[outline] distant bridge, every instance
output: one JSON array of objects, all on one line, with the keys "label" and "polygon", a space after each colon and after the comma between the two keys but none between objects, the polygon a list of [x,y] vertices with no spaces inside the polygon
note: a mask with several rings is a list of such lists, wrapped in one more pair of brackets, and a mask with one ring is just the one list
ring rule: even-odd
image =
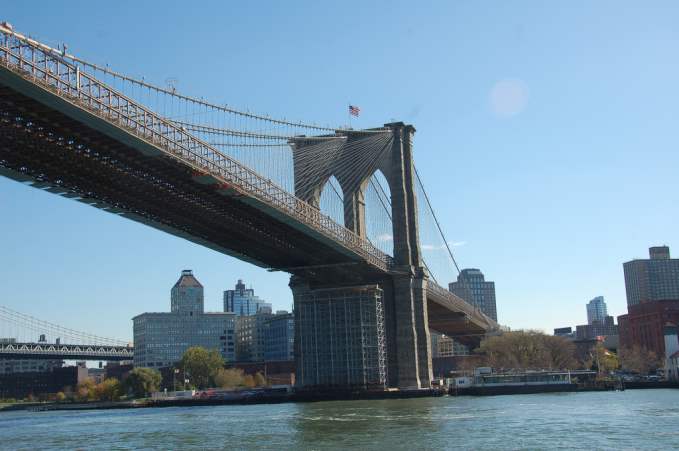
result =
[{"label": "distant bridge", "polygon": [[16,311],[0,304],[0,359],[39,359],[72,360],[127,361],[133,360],[134,354],[134,349],[132,345],[123,341],[99,336],[60,326]]},{"label": "distant bridge", "polygon": [[[368,364],[387,365],[378,374],[390,386],[408,388],[428,387],[432,378],[429,327],[474,346],[485,333],[499,326],[479,310],[437,284],[438,259],[450,264],[450,250],[414,165],[412,142],[415,128],[398,122],[367,130],[323,127],[256,115],[178,94],[174,86],[162,88],[90,63],[0,26],[0,174],[145,224],[268,269],[290,273],[296,313],[296,354],[300,385],[355,383],[346,367],[325,380],[307,379],[309,360],[334,356],[337,340],[329,337],[335,325],[318,323],[310,337],[326,336],[327,342],[301,340],[301,302],[314,307],[326,302],[345,302],[348,288],[371,287],[371,299],[384,307],[377,313],[377,347],[383,351]],[[418,199],[425,199],[424,208],[418,208]],[[336,321],[337,315],[331,312],[328,321]]]},{"label": "distant bridge", "polygon": [[88,360],[111,361],[132,361],[134,357],[134,351],[133,347],[123,346],[83,345],[36,343],[0,343],[0,359],[44,359],[67,360]]}]

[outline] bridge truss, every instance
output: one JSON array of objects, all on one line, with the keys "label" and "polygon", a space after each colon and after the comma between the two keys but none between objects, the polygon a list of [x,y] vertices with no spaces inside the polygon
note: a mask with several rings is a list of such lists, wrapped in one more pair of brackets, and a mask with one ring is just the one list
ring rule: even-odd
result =
[{"label": "bridge truss", "polygon": [[6,343],[0,342],[0,359],[30,359],[89,360],[112,361],[132,361],[134,358],[134,348],[125,346],[105,346],[101,345],[97,346],[62,344],[30,343]]}]

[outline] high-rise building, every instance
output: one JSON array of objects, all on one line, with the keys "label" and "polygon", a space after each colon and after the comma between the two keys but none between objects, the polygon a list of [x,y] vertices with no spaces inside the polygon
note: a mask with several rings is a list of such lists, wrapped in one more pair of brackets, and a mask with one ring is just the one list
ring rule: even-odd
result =
[{"label": "high-rise building", "polygon": [[294,360],[294,318],[293,314],[286,311],[279,311],[264,323],[264,359],[267,361],[289,361]]},{"label": "high-rise building", "polygon": [[153,313],[143,313],[133,318],[133,330],[135,351],[134,356],[134,367],[166,367],[175,364],[189,347],[197,346],[218,350],[226,361],[235,361],[235,315],[231,313],[204,313],[204,304],[203,287],[193,275],[192,270],[184,270],[171,291],[171,312]]},{"label": "high-rise building", "polygon": [[294,360],[294,316],[286,311],[278,311],[274,314],[260,311],[254,315],[236,317],[236,357],[239,362],[281,361]]},{"label": "high-rise building", "polygon": [[603,323],[605,318],[608,316],[606,303],[603,296],[598,296],[591,300],[590,300],[586,306],[588,322],[589,325],[592,325],[594,321],[598,321]]},{"label": "high-rise building", "polygon": [[472,268],[462,270],[458,276],[457,281],[449,283],[449,291],[455,294],[469,303],[479,308],[481,311],[497,322],[497,316],[495,290],[494,282],[486,281],[482,272],[478,269]]},{"label": "high-rise building", "polygon": [[237,361],[242,362],[248,361],[255,362],[264,361],[264,354],[265,348],[264,343],[265,339],[264,334],[264,324],[269,318],[273,316],[270,312],[264,311],[260,311],[253,315],[242,315],[236,317],[236,357]]},{"label": "high-rise building", "polygon": [[272,305],[256,296],[252,288],[247,289],[243,281],[239,279],[234,290],[228,290],[224,291],[224,312],[230,312],[234,313],[238,316],[247,316],[256,314],[258,311],[272,313]]},{"label": "high-rise building", "polygon": [[204,311],[204,300],[203,287],[197,279],[193,275],[192,270],[183,270],[180,278],[171,290],[171,313],[178,313],[187,314],[190,316],[197,314],[202,314]]},{"label": "high-rise building", "polygon": [[671,259],[669,247],[665,246],[659,246],[649,248],[650,259],[636,259],[623,264],[628,307],[643,303],[664,300],[679,300],[679,259]]}]

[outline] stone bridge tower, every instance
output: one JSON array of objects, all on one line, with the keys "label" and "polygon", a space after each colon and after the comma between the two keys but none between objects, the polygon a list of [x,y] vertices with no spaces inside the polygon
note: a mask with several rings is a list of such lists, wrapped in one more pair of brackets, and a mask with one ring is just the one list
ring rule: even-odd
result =
[{"label": "stone bridge tower", "polygon": [[336,178],[344,192],[344,221],[346,227],[362,237],[366,238],[365,191],[371,177],[378,169],[385,175],[391,194],[391,213],[393,226],[394,266],[390,274],[377,276],[360,267],[350,269],[350,277],[343,278],[336,273],[331,277],[312,274],[308,277],[293,276],[290,283],[295,301],[295,350],[297,365],[297,386],[302,387],[358,387],[385,386],[405,388],[428,388],[432,379],[432,371],[427,306],[427,277],[423,264],[418,232],[418,213],[412,148],[413,126],[398,122],[386,124],[383,129],[360,131],[341,131],[337,136],[322,138],[299,138],[292,143],[295,175],[295,195],[313,205],[319,206],[322,189],[331,176]]}]

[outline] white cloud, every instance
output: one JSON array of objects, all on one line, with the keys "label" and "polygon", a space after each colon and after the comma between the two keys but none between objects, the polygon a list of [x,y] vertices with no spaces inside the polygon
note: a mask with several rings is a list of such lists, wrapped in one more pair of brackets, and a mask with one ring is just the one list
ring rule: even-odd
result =
[{"label": "white cloud", "polygon": [[384,242],[391,241],[393,240],[393,236],[390,234],[381,234],[376,237],[377,241]]},{"label": "white cloud", "polygon": [[[428,244],[421,244],[421,249],[427,251],[443,250],[447,248],[446,247],[445,244],[440,245]],[[447,243],[451,247],[458,247],[466,245],[466,241],[452,242],[452,241]]]},{"label": "white cloud", "polygon": [[510,117],[519,114],[526,106],[528,99],[528,88],[522,80],[516,79],[504,79],[495,83],[490,92],[489,97],[490,105],[492,110],[497,116],[506,117]]},{"label": "white cloud", "polygon": [[432,251],[435,250],[439,250],[444,249],[445,246],[444,245],[438,246],[430,244],[422,244],[421,247],[422,250]]}]

